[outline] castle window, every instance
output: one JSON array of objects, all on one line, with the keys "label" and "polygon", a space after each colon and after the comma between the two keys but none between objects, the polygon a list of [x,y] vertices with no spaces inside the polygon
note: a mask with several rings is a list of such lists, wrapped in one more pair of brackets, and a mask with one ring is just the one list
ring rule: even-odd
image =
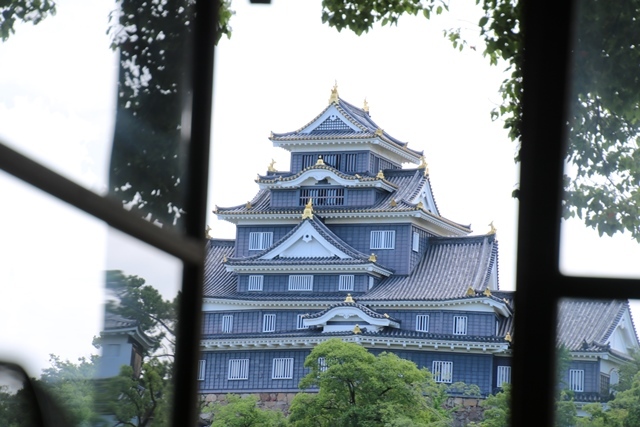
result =
[{"label": "castle window", "polygon": [[274,358],[273,361],[272,375],[272,379],[293,379],[293,366],[294,358]]},{"label": "castle window", "polygon": [[466,335],[467,333],[467,317],[465,316],[454,316],[454,320],[453,333],[455,335]]},{"label": "castle window", "polygon": [[299,205],[302,206],[306,205],[311,198],[314,206],[340,206],[344,205],[344,198],[345,190],[341,187],[326,187],[322,188],[304,188],[300,189]]},{"label": "castle window", "polygon": [[584,370],[580,370],[570,369],[569,372],[569,386],[570,390],[577,392],[584,392]]},{"label": "castle window", "polygon": [[353,291],[354,289],[354,275],[340,275],[339,278],[339,291]]},{"label": "castle window", "polygon": [[417,315],[416,318],[416,331],[427,332],[429,331],[429,316],[427,315]]},{"label": "castle window", "polygon": [[198,371],[198,375],[197,380],[200,381],[204,381],[205,377],[206,365],[206,360],[199,360]]},{"label": "castle window", "polygon": [[370,249],[394,249],[395,243],[395,230],[384,230],[382,231],[371,231],[370,242]]},{"label": "castle window", "polygon": [[271,246],[273,241],[273,232],[249,232],[249,250],[262,250],[267,248]]},{"label": "castle window", "polygon": [[445,361],[433,361],[432,368],[432,373],[434,381],[438,383],[452,383],[453,362]]},{"label": "castle window", "polygon": [[503,387],[503,384],[510,384],[511,382],[511,367],[509,366],[498,366],[497,369],[497,381],[496,383],[497,387]]},{"label": "castle window", "polygon": [[417,252],[419,252],[420,241],[420,237],[418,232],[413,232],[412,243],[412,251]]},{"label": "castle window", "polygon": [[313,275],[289,275],[288,291],[313,291]]},{"label": "castle window", "polygon": [[297,320],[296,325],[297,329],[306,329],[309,327],[304,324],[304,320],[303,315],[297,315]]},{"label": "castle window", "polygon": [[248,378],[249,359],[229,359],[228,376],[228,380],[247,380]]},{"label": "castle window", "polygon": [[222,317],[222,327],[221,329],[222,333],[231,333],[233,328],[233,316],[231,315],[225,315],[223,316]]},{"label": "castle window", "polygon": [[325,372],[328,368],[327,364],[326,363],[326,358],[324,357],[319,357],[317,361],[318,369],[321,372]]},{"label": "castle window", "polygon": [[263,332],[275,332],[276,315],[274,314],[265,314],[263,317]]},{"label": "castle window", "polygon": [[250,275],[248,278],[248,291],[262,291],[263,289],[263,282],[264,276],[260,275]]}]

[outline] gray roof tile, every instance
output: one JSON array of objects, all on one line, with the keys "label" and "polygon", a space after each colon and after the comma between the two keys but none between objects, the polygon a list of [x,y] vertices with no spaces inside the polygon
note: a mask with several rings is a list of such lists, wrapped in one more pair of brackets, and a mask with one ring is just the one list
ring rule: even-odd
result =
[{"label": "gray roof tile", "polygon": [[560,302],[558,308],[558,333],[557,340],[558,344],[563,344],[571,351],[601,351],[605,343],[609,338],[615,327],[628,307],[628,300],[591,300],[567,299]]}]

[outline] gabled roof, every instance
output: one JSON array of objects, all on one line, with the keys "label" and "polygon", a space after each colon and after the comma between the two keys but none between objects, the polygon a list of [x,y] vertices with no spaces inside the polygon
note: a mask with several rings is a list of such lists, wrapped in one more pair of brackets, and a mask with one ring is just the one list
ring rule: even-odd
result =
[{"label": "gabled roof", "polygon": [[335,139],[363,140],[372,139],[378,140],[383,144],[387,144],[389,148],[409,161],[418,162],[423,152],[408,148],[408,143],[400,141],[387,133],[371,119],[369,112],[355,106],[339,98],[332,102],[319,114],[307,124],[295,131],[282,133],[272,133],[270,138],[276,146],[286,147],[292,143],[303,141],[325,141]]},{"label": "gabled roof", "polygon": [[[564,345],[571,352],[608,351],[610,348],[610,343],[613,333],[623,317],[629,313],[629,305],[627,300],[598,300],[566,299],[559,303],[558,311],[557,342]],[[637,335],[632,321],[630,327],[633,338],[637,345]]]},{"label": "gabled roof", "polygon": [[356,250],[345,242],[326,227],[315,214],[312,218],[305,218],[300,223],[273,245],[251,256],[236,258],[228,258],[225,264],[227,270],[235,271],[250,268],[294,266],[296,268],[308,268],[314,266],[321,266],[330,267],[335,270],[347,266],[353,267],[362,266],[361,270],[379,275],[388,276],[394,271],[370,260],[370,256]]},{"label": "gabled roof", "polygon": [[230,257],[234,254],[234,240],[218,239],[211,239],[207,242],[204,278],[204,286],[203,293],[204,297],[211,296],[231,295],[237,292],[237,276],[226,270],[223,260]]},{"label": "gabled roof", "polygon": [[[364,215],[369,214],[379,217],[405,215],[415,216],[417,212],[426,220],[434,223],[447,230],[448,234],[457,235],[465,235],[471,232],[470,226],[457,223],[440,216],[431,188],[429,176],[424,174],[424,169],[395,169],[384,171],[385,181],[398,189],[383,196],[372,206],[359,207],[341,206],[318,206],[313,208],[325,218],[338,218],[356,215]],[[294,218],[302,213],[303,207],[285,208],[281,207],[271,208],[271,190],[265,188],[260,190],[248,205],[244,204],[231,207],[216,207],[215,214],[224,219],[236,221],[245,218],[263,218],[267,216],[275,216],[281,219],[288,218]],[[431,202],[425,203],[421,200],[426,198]]]},{"label": "gabled roof", "polygon": [[[464,298],[481,298],[481,294],[467,295],[469,288],[480,293],[487,288],[493,266],[497,263],[497,242],[494,234],[480,236],[456,237],[445,238],[441,237],[429,237],[429,245],[422,259],[410,274],[406,276],[395,276],[383,281],[366,294],[359,297],[360,301],[364,303],[385,300],[401,301],[430,300],[446,300]],[[507,304],[501,298],[490,296],[497,302]]]}]

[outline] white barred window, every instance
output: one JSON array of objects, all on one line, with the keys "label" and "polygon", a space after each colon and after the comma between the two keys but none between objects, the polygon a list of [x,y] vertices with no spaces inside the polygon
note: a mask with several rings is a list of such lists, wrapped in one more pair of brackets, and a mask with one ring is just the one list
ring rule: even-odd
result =
[{"label": "white barred window", "polygon": [[445,361],[433,361],[432,368],[432,374],[435,382],[442,383],[452,383],[453,362]]},{"label": "white barred window", "polygon": [[288,290],[290,291],[313,291],[313,275],[289,275]]},{"label": "white barred window", "polygon": [[420,242],[420,236],[418,232],[413,232],[412,243],[412,251],[417,252],[419,252]]},{"label": "white barred window", "polygon": [[274,314],[265,314],[263,317],[263,332],[275,332],[276,315]]},{"label": "white barred window", "polygon": [[293,379],[293,366],[294,358],[274,358],[273,361],[272,375],[272,379]]},{"label": "white barred window", "polygon": [[427,315],[417,315],[416,318],[416,331],[427,332],[429,331],[429,316]]},{"label": "white barred window", "polygon": [[249,250],[261,250],[269,248],[272,244],[273,240],[273,232],[249,232]]},{"label": "white barred window", "polygon": [[297,315],[297,329],[306,329],[309,327],[304,324],[304,320],[303,315],[299,315],[301,314]]},{"label": "white barred window", "polygon": [[385,230],[383,231],[371,231],[370,242],[370,249],[394,249],[395,245],[395,230]]},{"label": "white barred window", "polygon": [[326,363],[326,358],[324,357],[319,357],[317,361],[318,366],[318,370],[321,372],[325,372],[328,368],[327,364]]},{"label": "white barred window", "polygon": [[233,316],[231,315],[223,315],[222,318],[222,333],[231,333],[233,328]]},{"label": "white barred window", "polygon": [[263,286],[264,276],[260,275],[250,275],[248,278],[248,291],[261,291],[263,290]]},{"label": "white barred window", "polygon": [[199,360],[198,372],[198,376],[197,380],[199,381],[203,381],[205,379],[206,365],[206,360]]},{"label": "white barred window", "polygon": [[339,278],[339,291],[353,291],[354,289],[354,275],[340,275]]},{"label": "white barred window", "polygon": [[569,372],[569,382],[570,390],[577,392],[584,392],[584,370],[580,370],[570,369]]},{"label": "white barred window", "polygon": [[498,366],[497,369],[497,387],[502,387],[504,383],[505,384],[510,384],[511,382],[511,367],[509,366]]},{"label": "white barred window", "polygon": [[453,333],[455,335],[466,335],[467,333],[467,316],[454,316],[454,320]]},{"label": "white barred window", "polygon": [[248,380],[249,359],[229,359],[228,376],[228,380]]}]

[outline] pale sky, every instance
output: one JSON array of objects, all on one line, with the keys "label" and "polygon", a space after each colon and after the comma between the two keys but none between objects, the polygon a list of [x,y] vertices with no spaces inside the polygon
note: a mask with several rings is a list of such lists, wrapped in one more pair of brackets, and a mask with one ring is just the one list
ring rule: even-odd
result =
[{"label": "pale sky", "polygon": [[[471,224],[474,234],[486,233],[492,220],[498,229],[500,288],[514,290],[517,204],[510,196],[517,181],[517,168],[513,161],[515,145],[509,141],[501,123],[490,121],[490,111],[501,102],[497,91],[504,66],[490,67],[482,55],[474,25],[480,13],[469,2],[468,10],[458,10],[429,22],[421,17],[402,18],[398,27],[379,28],[361,37],[331,29],[320,22],[320,1],[273,0],[273,6],[250,5],[247,1],[234,1],[233,38],[222,40],[217,50],[214,98],[212,172],[209,205],[229,206],[244,203],[257,193],[256,174],[265,172],[272,157],[278,170],[288,170],[289,152],[272,147],[268,133],[292,131],[307,123],[325,107],[335,80],[342,98],[358,106],[367,98],[372,118],[391,135],[425,152],[436,201],[442,215],[458,223]],[[102,280],[104,269],[120,269],[141,276],[171,298],[180,279],[180,263],[154,250],[130,244],[98,222],[0,173],[0,321],[0,358],[18,359],[34,373],[46,366],[49,352],[71,360],[92,353],[91,340],[101,329]],[[0,51],[0,139],[96,191],[104,192],[112,129],[117,57],[108,47],[108,13],[116,7],[109,1],[61,0],[56,14],[37,26],[21,25]],[[576,220],[563,225],[563,271],[573,274],[640,277],[640,246],[626,236],[600,238]],[[454,51],[442,34],[442,28],[461,27],[478,50]],[[217,237],[234,238],[233,225],[215,219],[211,213],[208,221]]]}]

